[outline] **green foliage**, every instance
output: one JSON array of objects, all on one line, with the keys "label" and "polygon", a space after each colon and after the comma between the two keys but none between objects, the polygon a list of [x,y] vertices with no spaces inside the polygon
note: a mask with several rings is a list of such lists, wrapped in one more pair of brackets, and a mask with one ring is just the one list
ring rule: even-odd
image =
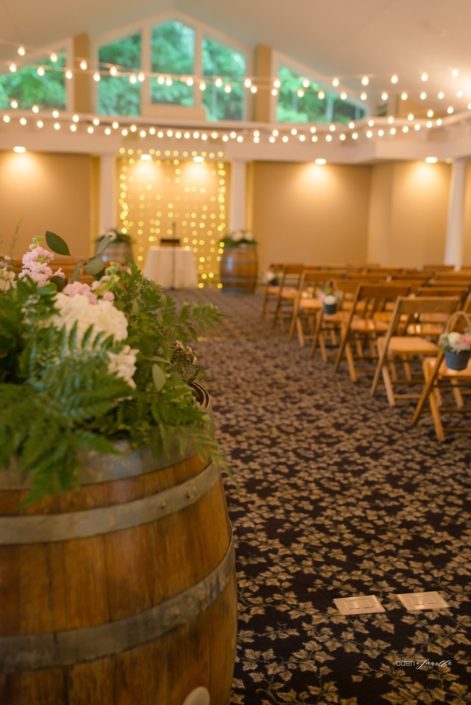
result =
[{"label": "green foliage", "polygon": [[208,37],[204,37],[202,47],[203,72],[206,77],[220,77],[234,82],[230,93],[226,93],[223,87],[216,87],[213,82],[208,82],[203,98],[203,104],[207,111],[207,117],[211,120],[238,120],[243,118],[244,108],[244,92],[243,83],[246,71],[246,63],[244,55],[228,46]]},{"label": "green foliage", "polygon": [[[178,21],[173,21],[153,27],[151,42],[152,71],[163,74],[190,75],[194,74],[195,42],[195,31],[191,28]],[[183,81],[173,80],[172,85],[160,85],[157,78],[151,78],[151,98],[153,103],[172,104],[190,106],[194,104],[194,89]]]},{"label": "green foliage", "polygon": [[[106,271],[97,291],[113,291],[116,306],[127,316],[128,334],[125,344],[138,351],[134,388],[109,371],[109,354],[119,353],[124,345],[101,333],[96,335],[92,325],[79,337],[76,324],[69,330],[51,323],[56,311],[57,287],[53,284],[38,286],[30,278],[17,279],[16,285],[0,296],[0,468],[10,467],[30,476],[30,502],[52,492],[67,490],[76,483],[80,455],[83,451],[116,452],[115,442],[124,439],[133,447],[149,445],[156,455],[177,449],[182,453],[196,450],[220,457],[207,413],[197,403],[192,383],[200,371],[189,343],[196,338],[197,330],[205,330],[220,319],[216,307],[184,304],[180,307],[152,282],[146,280],[135,266],[123,271],[115,264]],[[61,237],[48,238],[59,250],[64,249]]]},{"label": "green foliage", "polygon": [[[276,118],[280,122],[311,123],[311,122],[324,123],[333,121],[346,123],[353,119],[359,119],[364,116],[365,110],[348,101],[341,100],[337,94],[325,91],[325,98],[319,98],[318,94],[321,88],[317,83],[311,81],[308,87],[303,86],[303,76],[285,66],[279,66],[279,78],[281,82],[277,104]],[[301,98],[298,93],[299,88],[305,92]]]},{"label": "green foliage", "polygon": [[[98,112],[107,115],[139,115],[141,111],[141,83],[131,84],[127,76],[123,77],[103,76],[98,86]],[[98,57],[100,68],[107,70],[114,65],[127,69],[139,71],[141,64],[141,34],[137,33],[99,47]]]},{"label": "green foliage", "polygon": [[67,244],[61,237],[50,231],[46,231],[45,236],[46,242],[49,249],[58,254],[65,256],[70,256],[70,252],[69,248]]},{"label": "green foliage", "polygon": [[[58,54],[58,60],[54,63],[49,59],[39,60],[36,66],[27,66],[20,68],[14,73],[0,75],[0,109],[9,109],[11,100],[15,99],[19,102],[19,107],[24,109],[29,108],[36,104],[41,107],[60,108],[66,108],[66,92],[64,71],[60,70],[65,66],[65,53]],[[42,78],[37,73],[37,66],[42,66],[47,70]]]}]

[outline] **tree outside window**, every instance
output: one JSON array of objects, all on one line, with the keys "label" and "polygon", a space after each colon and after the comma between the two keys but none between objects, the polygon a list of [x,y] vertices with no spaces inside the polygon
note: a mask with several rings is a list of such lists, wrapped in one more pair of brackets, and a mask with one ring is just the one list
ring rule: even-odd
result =
[{"label": "tree outside window", "polygon": [[278,74],[281,85],[279,89],[276,113],[276,121],[288,123],[324,123],[335,122],[344,123],[364,117],[366,111],[351,101],[341,99],[337,93],[333,93],[323,89],[318,83],[309,80],[306,86],[306,80],[298,73],[285,66],[280,66]]},{"label": "tree outside window", "polygon": [[[244,90],[243,85],[246,72],[246,63],[245,56],[240,52],[209,37],[204,37],[202,46],[203,70],[206,80],[206,88],[203,95],[203,104],[206,109],[208,120],[242,120],[244,115]],[[214,81],[217,77],[221,79],[223,85],[217,86]],[[231,87],[229,93],[227,87]]]},{"label": "tree outside window", "polygon": [[[35,65],[18,68],[17,72],[0,75],[0,109],[9,109],[12,100],[17,100],[20,109],[27,109],[35,105],[44,108],[51,108],[66,109],[66,93],[64,69],[66,61],[65,52],[59,52],[55,63],[49,58],[39,59]],[[43,67],[45,71],[44,76],[40,76],[37,72],[38,67]]]},{"label": "tree outside window", "polygon": [[[151,99],[152,103],[194,106],[194,90],[189,79],[194,73],[195,45],[195,30],[179,21],[173,21],[153,27],[151,42],[152,71],[163,75],[151,78]],[[180,81],[175,75],[184,77]]]},{"label": "tree outside window", "polygon": [[[113,76],[103,75],[98,85],[98,113],[106,115],[139,115],[141,111],[141,86],[139,82],[131,84],[128,76]],[[137,33],[99,47],[98,56],[100,70],[107,71],[113,66],[121,68],[127,72],[132,71],[139,71],[141,67],[141,34]]]}]

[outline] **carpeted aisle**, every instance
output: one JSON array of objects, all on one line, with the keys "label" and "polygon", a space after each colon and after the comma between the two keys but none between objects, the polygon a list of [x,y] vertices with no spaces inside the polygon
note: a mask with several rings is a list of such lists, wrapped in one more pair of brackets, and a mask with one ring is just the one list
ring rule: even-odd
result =
[{"label": "carpeted aisle", "polygon": [[[427,419],[416,429],[410,427],[412,407],[389,410],[384,397],[371,399],[366,383],[351,384],[345,371],[335,375],[332,365],[310,360],[307,352],[260,320],[261,300],[257,296],[235,297],[198,292],[191,298],[215,302],[226,315],[224,323],[198,345],[213,402],[219,440],[228,453],[237,483],[226,480],[230,512],[236,536],[239,597],[239,642],[232,705],[318,704],[365,705],[395,704],[460,705],[466,701],[468,639],[465,612],[466,563],[464,499],[466,478],[471,464],[471,437],[462,435],[440,446]],[[345,617],[338,614],[332,598],[376,594],[387,611],[381,614]],[[450,610],[407,613],[395,594],[438,590],[451,606]]]}]

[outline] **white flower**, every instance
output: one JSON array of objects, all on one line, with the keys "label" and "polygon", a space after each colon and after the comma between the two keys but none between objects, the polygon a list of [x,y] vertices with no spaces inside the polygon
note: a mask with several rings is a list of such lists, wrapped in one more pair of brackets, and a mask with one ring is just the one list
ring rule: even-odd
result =
[{"label": "white flower", "polygon": [[53,323],[61,328],[64,324],[69,331],[76,323],[79,340],[83,337],[86,330],[92,325],[96,334],[102,332],[107,336],[112,335],[115,341],[124,341],[127,337],[127,320],[125,315],[115,307],[111,301],[100,300],[96,303],[90,302],[88,295],[78,294],[71,296],[59,292],[56,297],[56,308],[60,311]]},{"label": "white flower", "polygon": [[[115,342],[125,341],[127,337],[128,322],[125,314],[115,307],[111,301],[99,299],[95,301],[91,300],[88,292],[83,293],[75,293],[71,296],[63,293],[56,294],[55,302],[58,313],[51,322],[58,328],[65,327],[68,332],[76,325],[77,335],[79,346],[86,331],[92,326],[95,336],[101,332],[107,337],[112,336]],[[109,372],[123,379],[131,386],[135,386],[133,378],[136,368],[136,362],[137,350],[131,349],[129,345],[125,345],[118,353],[108,352],[109,363],[108,368]]]},{"label": "white flower", "polygon": [[15,279],[16,279],[14,271],[11,270],[5,267],[0,267],[0,292],[5,292],[15,286]]},{"label": "white flower", "polygon": [[232,239],[237,242],[243,239],[244,236],[242,232],[240,231],[235,231],[232,235]]},{"label": "white flower", "polygon": [[337,303],[337,297],[333,294],[327,294],[323,300],[323,302],[327,305],[333,305]]},{"label": "white flower", "polygon": [[133,349],[127,344],[119,353],[108,353],[109,362],[108,367],[109,372],[123,379],[132,387],[136,387],[133,377],[136,370],[136,362],[137,350]]}]

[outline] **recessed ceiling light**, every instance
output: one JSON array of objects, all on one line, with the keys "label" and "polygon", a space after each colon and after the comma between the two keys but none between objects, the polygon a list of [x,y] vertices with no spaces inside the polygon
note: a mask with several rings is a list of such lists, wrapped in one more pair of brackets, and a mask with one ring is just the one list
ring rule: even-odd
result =
[{"label": "recessed ceiling light", "polygon": [[27,151],[26,148],[26,147],[19,145],[13,147],[13,151],[18,154],[23,154]]},{"label": "recessed ceiling light", "polygon": [[203,156],[199,155],[197,155],[193,157],[193,161],[197,163],[201,163],[205,161],[204,160]]},{"label": "recessed ceiling light", "polygon": [[316,165],[320,165],[322,166],[326,164],[327,162],[328,161],[324,158],[317,158],[315,159],[315,163]]},{"label": "recessed ceiling light", "polygon": [[426,163],[431,164],[435,164],[438,162],[438,158],[435,156],[429,156],[425,158]]},{"label": "recessed ceiling light", "polygon": [[147,153],[143,153],[140,158],[141,160],[146,161],[150,161],[152,157],[151,156],[151,155]]}]

